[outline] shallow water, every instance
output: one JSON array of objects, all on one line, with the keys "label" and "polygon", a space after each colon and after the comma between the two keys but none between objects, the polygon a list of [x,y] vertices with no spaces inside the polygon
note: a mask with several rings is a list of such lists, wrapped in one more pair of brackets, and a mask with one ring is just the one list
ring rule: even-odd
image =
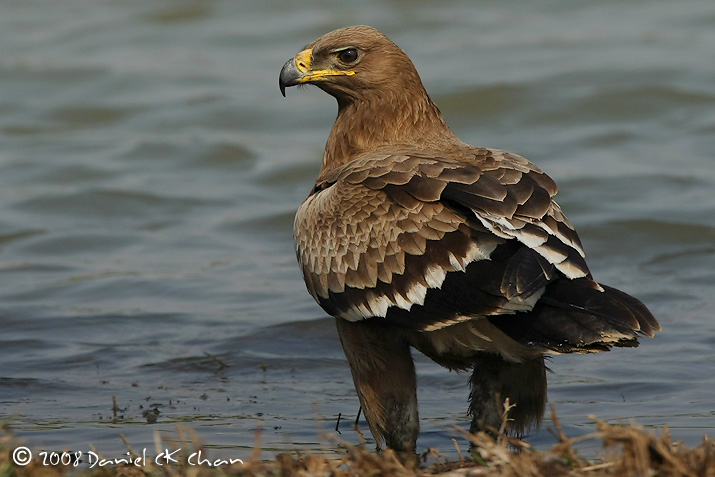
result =
[{"label": "shallow water", "polygon": [[[715,428],[715,27],[715,7],[710,0],[603,2],[441,2],[439,9],[427,2],[221,1],[200,2],[67,0],[61,4],[6,1],[0,20],[0,352],[0,415],[33,447],[51,449],[98,450],[110,458],[124,455],[123,433],[134,449],[154,448],[154,433],[177,438],[177,423],[194,429],[212,456],[250,457],[258,426],[263,456],[294,449],[329,452],[334,446],[320,431],[332,431],[341,413],[341,438],[354,443],[361,439],[349,426],[359,408],[333,323],[307,295],[295,261],[291,236],[293,213],[311,187],[335,112],[334,100],[314,88],[291,89],[284,100],[277,89],[278,70],[289,57],[322,33],[347,24],[367,23],[382,29],[407,51],[451,126],[466,142],[509,150],[529,157],[560,184],[559,202],[579,231],[595,278],[641,298],[659,319],[665,330],[639,347],[586,356],[556,356],[550,361],[549,394],[568,436],[590,433],[593,416],[613,422],[636,422],[654,429],[667,424],[675,438],[693,446]],[[422,432],[418,445],[454,456],[452,425],[466,426],[467,376],[450,373],[417,356]],[[553,443],[548,423],[526,438],[540,448]],[[156,407],[160,412],[157,422],[150,425],[142,413]],[[583,450],[594,455],[599,445],[586,443]]]}]

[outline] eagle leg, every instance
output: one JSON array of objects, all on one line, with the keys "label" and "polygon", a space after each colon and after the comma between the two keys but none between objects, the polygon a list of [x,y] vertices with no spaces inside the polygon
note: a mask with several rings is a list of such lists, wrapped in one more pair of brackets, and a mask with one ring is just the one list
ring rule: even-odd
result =
[{"label": "eagle leg", "polygon": [[484,431],[495,435],[501,427],[505,399],[509,399],[510,404],[516,405],[509,412],[506,433],[515,436],[521,436],[530,429],[539,426],[544,413],[547,396],[546,368],[543,356],[527,360],[521,363],[509,362],[494,354],[482,353],[474,359],[474,368],[470,381],[469,414],[472,418],[470,433]]},{"label": "eagle leg", "polygon": [[381,322],[379,317],[357,322],[350,322],[341,318],[335,318],[341,342],[351,370],[355,387],[366,419],[378,448],[382,448],[384,444],[397,452],[414,453],[419,432],[419,421],[416,391],[416,375],[409,345],[400,328]]}]

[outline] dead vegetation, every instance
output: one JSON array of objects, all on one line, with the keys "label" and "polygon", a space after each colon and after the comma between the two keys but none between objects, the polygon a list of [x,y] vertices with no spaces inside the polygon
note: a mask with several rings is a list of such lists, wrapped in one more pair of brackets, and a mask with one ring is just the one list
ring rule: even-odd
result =
[{"label": "dead vegetation", "polygon": [[[576,438],[568,438],[562,431],[556,416],[552,409],[553,431],[559,442],[546,451],[535,450],[528,443],[499,434],[496,439],[488,433],[468,434],[460,430],[473,446],[468,456],[448,463],[431,449],[413,458],[401,459],[391,451],[379,453],[335,440],[336,458],[296,452],[280,454],[270,461],[260,460],[260,431],[256,433],[256,446],[250,461],[229,463],[211,459],[191,430],[179,428],[179,441],[161,440],[157,434],[157,450],[168,445],[181,450],[172,465],[157,465],[151,458],[141,465],[122,463],[91,468],[86,465],[79,466],[45,465],[35,451],[32,461],[22,467],[13,462],[13,451],[23,444],[13,436],[7,426],[0,427],[0,477],[23,476],[63,476],[67,475],[132,477],[139,476],[192,477],[233,475],[252,476],[392,476],[437,475],[446,477],[471,476],[549,477],[652,476],[715,477],[715,443],[706,436],[699,446],[691,449],[672,440],[667,428],[658,433],[647,431],[637,425],[623,426],[596,421],[594,433]],[[600,440],[604,449],[595,461],[580,457],[574,446],[585,440]],[[189,465],[189,452],[203,451],[204,465]],[[137,459],[141,456],[125,441],[129,454]],[[435,457],[440,463],[425,465],[426,457]]]}]

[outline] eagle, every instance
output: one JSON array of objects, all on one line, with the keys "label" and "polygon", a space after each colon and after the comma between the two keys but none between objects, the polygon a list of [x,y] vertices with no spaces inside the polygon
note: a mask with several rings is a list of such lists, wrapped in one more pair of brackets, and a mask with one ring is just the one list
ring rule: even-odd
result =
[{"label": "eagle", "polygon": [[468,413],[471,417],[471,432],[500,428],[505,398],[515,405],[507,431],[519,435],[540,423],[546,402],[546,354],[603,352],[613,347],[638,346],[638,335],[652,337],[661,327],[643,303],[628,294],[596,282],[589,271],[580,238],[554,198],[558,189],[550,177],[522,156],[496,149],[468,145],[457,137],[427,93],[411,60],[396,44],[371,26],[351,26],[324,34],[285,63],[278,79],[282,95],[289,86],[312,84],[336,98],[339,112],[326,143],[320,173],[311,191],[296,213],[294,224],[296,254],[309,293],[335,321],[364,415],[378,447],[414,453],[419,430],[416,375],[410,348],[414,348],[449,370],[471,371]]}]

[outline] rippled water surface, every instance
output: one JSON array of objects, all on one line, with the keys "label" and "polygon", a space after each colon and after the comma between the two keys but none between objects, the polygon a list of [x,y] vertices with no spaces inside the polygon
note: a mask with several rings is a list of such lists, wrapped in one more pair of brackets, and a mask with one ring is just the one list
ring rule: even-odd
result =
[{"label": "rippled water surface", "polygon": [[[76,0],[52,2],[4,1],[0,23],[0,418],[6,421],[35,448],[89,450],[92,445],[109,457],[125,453],[120,433],[137,449],[154,446],[154,432],[176,437],[178,423],[193,428],[214,456],[250,457],[258,426],[263,456],[289,449],[320,451],[333,448],[320,431],[333,431],[338,414],[352,421],[359,407],[333,324],[305,292],[292,249],[292,217],[312,184],[335,112],[334,100],[315,88],[291,89],[284,100],[277,89],[278,72],[285,61],[320,34],[347,24],[368,23],[386,32],[412,57],[427,87],[455,131],[467,142],[509,150],[529,157],[558,181],[560,204],[580,232],[595,278],[643,299],[660,320],[665,330],[639,347],[588,356],[557,356],[550,361],[549,395],[569,436],[590,432],[593,416],[613,422],[636,422],[654,428],[668,424],[674,437],[694,446],[715,428],[715,5],[712,1],[485,2],[350,2],[253,0],[203,2]],[[419,446],[454,454],[451,425],[466,425],[467,376],[450,373],[417,356],[422,429]],[[552,442],[547,423],[527,440],[544,448]],[[341,439],[359,443],[359,436],[343,420]],[[160,411],[157,423],[148,423],[143,414],[154,407]]]}]

